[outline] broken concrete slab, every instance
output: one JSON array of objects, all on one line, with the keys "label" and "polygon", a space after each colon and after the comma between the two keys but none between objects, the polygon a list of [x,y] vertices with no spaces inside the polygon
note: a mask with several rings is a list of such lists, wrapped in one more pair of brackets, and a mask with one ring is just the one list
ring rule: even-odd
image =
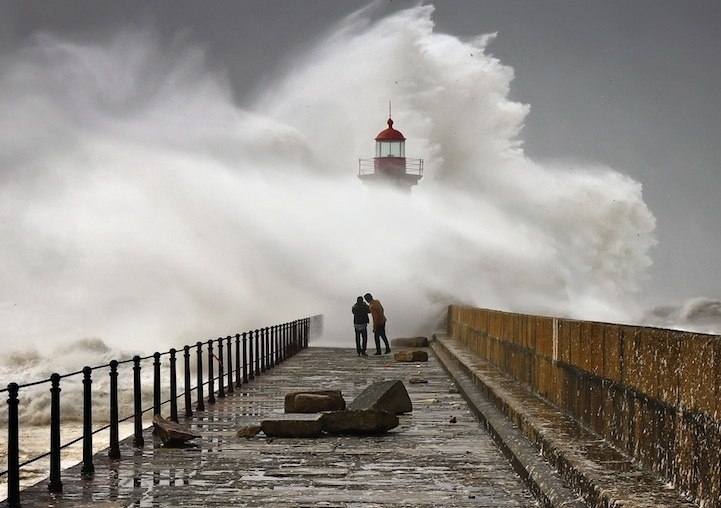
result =
[{"label": "broken concrete slab", "polygon": [[264,434],[269,437],[284,437],[307,438],[320,437],[322,434],[322,414],[311,414],[294,413],[290,414],[284,414],[261,421],[261,429]]},{"label": "broken concrete slab", "polygon": [[428,362],[428,354],[426,351],[418,350],[407,350],[405,351],[401,351],[394,353],[394,360],[401,362]]},{"label": "broken concrete slab", "polygon": [[161,415],[157,414],[153,416],[153,424],[164,445],[171,447],[184,445],[188,441],[202,437],[200,433],[191,430],[175,422],[164,419]]},{"label": "broken concrete slab", "polygon": [[392,414],[398,414],[412,412],[412,403],[403,382],[399,380],[389,380],[374,383],[369,386],[362,392],[348,405],[348,409],[357,410],[365,410],[372,409],[386,411]]},{"label": "broken concrete slab", "polygon": [[294,403],[296,413],[315,413],[324,411],[343,410],[346,406],[345,400],[341,397],[309,393],[300,393],[295,396]]},{"label": "broken concrete slab", "polygon": [[250,438],[258,434],[262,430],[260,425],[248,425],[237,428],[236,435],[238,437]]},{"label": "broken concrete slab", "polygon": [[348,409],[343,411],[338,411],[324,412],[322,420],[323,430],[330,434],[350,434],[357,435],[380,434],[387,432],[399,425],[398,415],[383,411],[370,409],[366,410],[354,410]]},{"label": "broken concrete slab", "polygon": [[[326,410],[341,410],[346,408],[346,402],[342,395],[341,390],[308,390],[306,391],[297,391],[286,394],[284,401],[284,409],[285,413],[311,413]],[[322,396],[327,398],[322,400],[314,397],[307,397],[310,396]],[[314,409],[314,407],[321,407],[321,409]],[[298,403],[300,395],[300,406]]]}]

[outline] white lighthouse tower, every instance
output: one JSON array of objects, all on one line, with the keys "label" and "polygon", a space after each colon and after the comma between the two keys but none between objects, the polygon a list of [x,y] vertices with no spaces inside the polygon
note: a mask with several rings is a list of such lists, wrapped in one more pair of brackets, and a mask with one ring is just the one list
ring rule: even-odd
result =
[{"label": "white lighthouse tower", "polygon": [[410,193],[412,186],[417,184],[422,177],[423,169],[423,160],[406,158],[405,153],[405,143],[406,139],[401,132],[393,128],[393,121],[390,117],[387,121],[388,127],[376,135],[375,158],[359,159],[359,169],[358,176],[361,181],[368,185],[389,185]]}]

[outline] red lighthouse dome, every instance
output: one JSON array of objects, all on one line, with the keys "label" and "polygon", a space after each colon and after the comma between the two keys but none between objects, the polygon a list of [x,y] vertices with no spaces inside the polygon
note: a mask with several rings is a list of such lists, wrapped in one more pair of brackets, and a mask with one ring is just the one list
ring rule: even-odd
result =
[{"label": "red lighthouse dome", "polygon": [[383,130],[376,136],[375,141],[392,140],[405,141],[406,139],[401,132],[393,128],[393,121],[390,117],[387,122],[388,128]]}]

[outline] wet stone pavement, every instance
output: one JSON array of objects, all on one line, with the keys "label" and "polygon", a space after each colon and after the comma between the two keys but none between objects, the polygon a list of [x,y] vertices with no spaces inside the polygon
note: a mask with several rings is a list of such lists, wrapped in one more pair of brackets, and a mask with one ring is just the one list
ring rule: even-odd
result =
[{"label": "wet stone pavement", "polygon": [[[145,447],[135,448],[130,437],[121,443],[122,459],[111,461],[103,451],[94,458],[95,474],[93,480],[82,480],[79,465],[63,472],[63,494],[53,496],[47,492],[47,481],[21,492],[21,506],[76,506],[275,507],[357,507],[392,506],[531,507],[540,506],[472,413],[431,350],[428,363],[396,363],[391,355],[358,357],[353,349],[309,348],[255,378],[187,421],[179,420],[204,436],[186,448],[164,448],[150,428],[145,430]],[[386,434],[372,437],[328,436],[314,439],[268,438],[261,433],[252,438],[236,438],[237,427],[259,423],[263,418],[283,413],[284,396],[287,392],[312,389],[339,389],[348,403],[373,381],[402,379],[414,406],[412,414],[400,415],[400,426]],[[409,383],[410,378],[421,378],[428,383]]]}]

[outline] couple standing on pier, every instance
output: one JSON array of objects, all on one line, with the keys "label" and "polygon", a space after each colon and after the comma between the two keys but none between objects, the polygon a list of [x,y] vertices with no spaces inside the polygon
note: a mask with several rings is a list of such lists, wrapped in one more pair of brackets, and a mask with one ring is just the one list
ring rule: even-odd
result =
[{"label": "couple standing on pier", "polygon": [[384,314],[384,310],[379,300],[373,298],[370,293],[366,293],[364,297],[358,296],[356,304],[353,305],[352,312],[354,317],[355,339],[358,356],[367,356],[366,351],[368,335],[367,328],[369,321],[368,315],[370,312],[373,323],[373,330],[376,349],[375,355],[382,355],[381,350],[380,339],[382,339],[385,345],[385,354],[391,353],[390,346],[385,332],[386,318]]}]

